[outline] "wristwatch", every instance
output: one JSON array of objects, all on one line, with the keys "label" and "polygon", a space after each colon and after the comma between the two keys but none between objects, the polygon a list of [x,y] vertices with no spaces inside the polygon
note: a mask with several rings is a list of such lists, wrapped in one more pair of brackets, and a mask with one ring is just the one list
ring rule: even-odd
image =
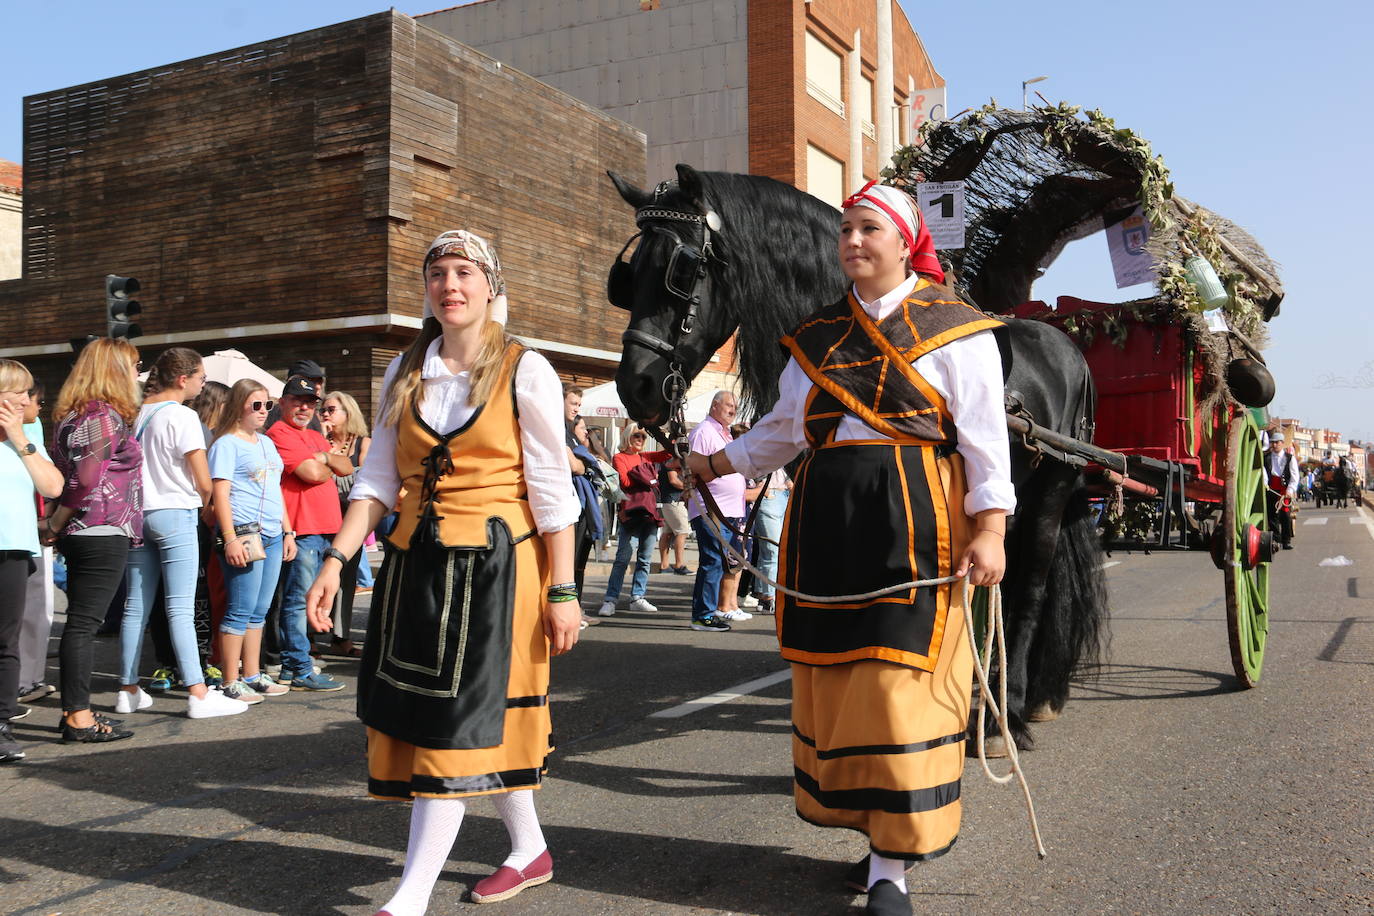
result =
[{"label": "wristwatch", "polygon": [[289,536],[293,538],[297,536],[296,532],[292,530],[284,530],[282,533],[282,537],[286,537]]},{"label": "wristwatch", "polygon": [[32,442],[28,442],[23,448],[17,450],[21,457],[26,457],[34,454],[37,452],[37,448],[36,444]]}]

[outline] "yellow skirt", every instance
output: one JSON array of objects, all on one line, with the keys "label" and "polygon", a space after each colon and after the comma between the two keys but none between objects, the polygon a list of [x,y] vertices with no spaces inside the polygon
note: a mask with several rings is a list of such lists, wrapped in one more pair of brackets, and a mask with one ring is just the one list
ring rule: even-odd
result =
[{"label": "yellow skirt", "polygon": [[539,788],[551,746],[551,723],[548,704],[549,670],[549,644],[544,632],[542,613],[548,584],[543,543],[537,535],[516,544],[516,581],[511,664],[502,743],[492,747],[467,749],[439,749],[422,747],[390,736],[374,728],[367,728],[368,749],[369,795],[379,799],[408,800],[414,797],[465,797]]},{"label": "yellow skirt", "polygon": [[970,702],[973,657],[967,643],[961,588],[952,594],[942,648],[933,673],[877,659],[825,666],[792,663],[794,795],[798,816],[818,826],[853,828],[869,836],[871,850],[886,857],[913,860],[933,858],[949,850],[957,838],[961,819],[960,787]]}]

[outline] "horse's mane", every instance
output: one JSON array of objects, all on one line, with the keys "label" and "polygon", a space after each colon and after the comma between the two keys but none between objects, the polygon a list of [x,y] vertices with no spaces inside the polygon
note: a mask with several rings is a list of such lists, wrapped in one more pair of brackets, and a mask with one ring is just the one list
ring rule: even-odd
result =
[{"label": "horse's mane", "polygon": [[[757,418],[770,409],[778,397],[778,379],[786,362],[786,354],[779,344],[779,338],[795,328],[809,313],[841,297],[847,284],[835,252],[840,212],[817,198],[769,177],[721,172],[698,172],[705,195],[722,219],[723,226],[712,242],[725,264],[711,261],[713,299],[738,323],[737,360],[742,382],[741,416]],[[798,252],[831,251],[831,256],[812,261],[797,258]],[[796,236],[796,232],[810,232],[810,238]]]}]

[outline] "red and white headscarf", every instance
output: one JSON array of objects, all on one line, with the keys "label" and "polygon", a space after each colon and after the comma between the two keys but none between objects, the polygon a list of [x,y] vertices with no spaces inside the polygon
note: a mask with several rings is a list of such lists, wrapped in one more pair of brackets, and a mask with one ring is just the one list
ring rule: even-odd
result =
[{"label": "red and white headscarf", "polygon": [[842,210],[860,206],[873,210],[893,224],[906,242],[911,252],[909,262],[914,271],[930,276],[940,283],[944,283],[944,273],[936,255],[933,240],[911,197],[901,190],[891,186],[883,185],[874,180],[843,201]]}]

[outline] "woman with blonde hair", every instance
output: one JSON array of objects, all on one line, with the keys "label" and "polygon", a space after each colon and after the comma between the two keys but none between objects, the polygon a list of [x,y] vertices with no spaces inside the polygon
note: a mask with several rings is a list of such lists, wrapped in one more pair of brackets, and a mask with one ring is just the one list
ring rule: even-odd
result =
[{"label": "woman with blonde hair", "polygon": [[[355,468],[362,468],[372,442],[360,406],[351,395],[342,391],[331,391],[324,397],[320,410],[321,420],[331,453],[347,457]],[[333,624],[330,654],[353,658],[361,658],[361,651],[351,640],[353,611],[360,569],[366,562],[366,550],[360,549],[352,558],[341,574],[341,585],[333,607]],[[343,511],[347,512],[349,497],[357,475],[356,471],[348,475],[334,477]]]},{"label": "woman with blonde hair", "polygon": [[131,737],[132,732],[90,710],[90,689],[94,656],[93,638],[124,576],[131,547],[142,543],[142,450],[131,428],[141,406],[137,377],[141,367],[135,347],[124,339],[100,338],[85,345],[57,398],[55,409],[54,462],[65,478],[58,507],[40,530],[42,538],[56,543],[68,566],[67,617],[60,644],[63,742],[106,742]]},{"label": "woman with blonde hair", "polygon": [[464,230],[439,235],[423,258],[426,316],[419,337],[386,371],[374,444],[350,495],[350,508],[306,600],[311,624],[326,631],[342,570],[380,519],[400,500],[398,520],[374,595],[358,685],[358,710],[368,732],[369,794],[381,799],[414,800],[405,868],[398,888],[382,909],[393,916],[422,914],[457,835],[470,796],[491,795],[511,837],[511,853],[497,871],[471,889],[475,903],[501,901],[552,877],[552,864],[532,801],[550,748],[549,659],[576,644],[580,621],[573,575],[573,527],[580,515],[565,448],[560,379],[546,360],[505,334],[506,305],[500,263],[485,240]]},{"label": "woman with blonde hair", "polygon": [[[218,630],[218,659],[224,675],[223,695],[254,705],[265,697],[286,694],[290,690],[259,671],[261,640],[268,609],[275,593],[283,562],[295,558],[295,535],[283,501],[281,483],[284,464],[273,441],[262,431],[273,403],[257,380],[241,379],[230,391],[209,452],[209,470],[212,480],[214,513],[223,544],[222,562],[228,602]],[[249,549],[261,545],[261,554]]]},{"label": "woman with blonde hair", "polygon": [[0,764],[24,759],[24,748],[14,740],[10,723],[21,711],[18,701],[20,673],[19,643],[25,608],[25,588],[40,553],[35,494],[51,499],[60,495],[64,478],[48,458],[41,442],[29,439],[24,427],[24,417],[34,384],[32,376],[21,363],[0,358],[0,512],[0,617]]}]

